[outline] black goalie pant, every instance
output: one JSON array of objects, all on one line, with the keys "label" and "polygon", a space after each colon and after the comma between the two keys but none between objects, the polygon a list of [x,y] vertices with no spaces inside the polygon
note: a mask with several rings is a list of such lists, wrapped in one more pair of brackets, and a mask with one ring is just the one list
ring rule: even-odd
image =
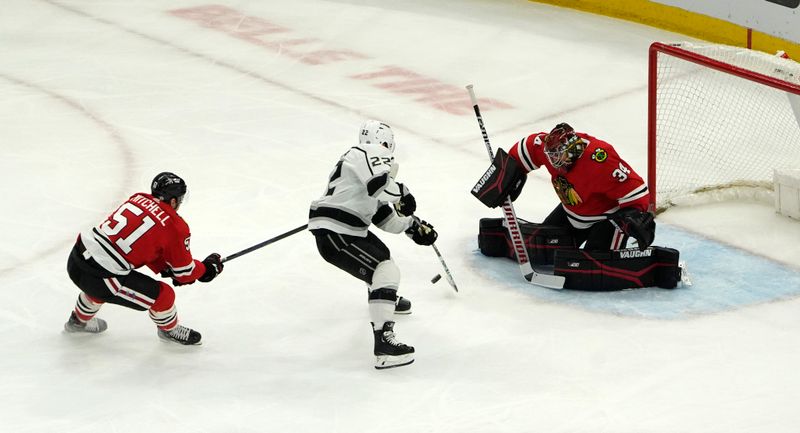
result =
[{"label": "black goalie pant", "polygon": [[390,252],[387,246],[372,232],[368,232],[365,238],[340,234],[324,229],[316,229],[311,231],[315,237],[318,250],[322,257],[328,262],[370,285],[372,284],[374,272],[379,263],[390,259]]},{"label": "black goalie pant", "polygon": [[576,229],[570,222],[567,214],[560,203],[545,219],[542,223],[544,225],[551,225],[563,227],[569,229],[575,240],[575,244],[579,247],[585,242],[584,250],[597,250],[601,251],[614,250],[625,248],[627,244],[628,237],[621,232],[608,220],[598,222],[586,229]]}]

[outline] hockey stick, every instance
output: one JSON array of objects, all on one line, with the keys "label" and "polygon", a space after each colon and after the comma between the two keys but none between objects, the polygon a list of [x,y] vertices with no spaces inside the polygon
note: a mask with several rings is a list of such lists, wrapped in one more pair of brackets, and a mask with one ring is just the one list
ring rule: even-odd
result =
[{"label": "hockey stick", "polygon": [[[514,210],[512,202],[507,196],[502,206],[504,220],[508,229],[510,237],[516,253],[517,260],[524,278],[531,283],[544,287],[555,289],[563,289],[565,278],[561,276],[537,273],[531,265]],[[494,160],[494,155],[473,88],[472,84],[465,86],[469,93],[471,101],[482,135],[489,156],[490,162]]]},{"label": "hockey stick", "polygon": [[445,272],[446,277],[448,282],[455,291],[458,292],[458,289],[450,271],[443,258],[438,248],[435,244],[431,244],[431,245],[437,256]]},{"label": "hockey stick", "polygon": [[282,234],[272,238],[230,255],[221,259],[221,262],[226,262],[246,254],[283,239],[304,230],[308,228],[308,223],[301,226],[286,232]]}]

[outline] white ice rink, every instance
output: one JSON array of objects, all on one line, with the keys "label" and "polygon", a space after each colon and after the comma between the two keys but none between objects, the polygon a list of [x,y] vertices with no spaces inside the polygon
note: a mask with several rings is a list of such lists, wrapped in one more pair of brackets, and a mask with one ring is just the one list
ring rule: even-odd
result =
[{"label": "white ice rink", "polygon": [[[800,431],[800,246],[800,225],[759,204],[719,205],[669,211],[661,216],[656,244],[681,249],[696,285],[672,291],[656,289],[599,294],[550,291],[524,284],[513,261],[483,258],[477,251],[478,218],[499,216],[468,193],[489,162],[464,86],[474,83],[493,146],[508,148],[521,137],[563,121],[611,142],[642,175],[646,174],[646,58],[650,42],[688,39],[636,24],[518,0],[406,1],[327,0],[177,1],[4,0],[0,17],[0,192],[2,199],[0,257],[0,432],[319,433],[402,432],[771,433]],[[311,235],[303,232],[228,263],[217,281],[176,288],[180,320],[204,334],[202,347],[184,348],[161,343],[147,314],[108,304],[100,312],[110,329],[99,336],[64,335],[61,331],[79,293],[65,274],[66,258],[79,230],[100,221],[132,193],[145,190],[155,173],[169,169],[188,181],[191,196],[180,212],[192,228],[192,250],[199,259],[213,251],[227,255],[307,222],[308,203],[323,193],[332,164],[357,140],[356,129],[364,118],[383,119],[395,128],[400,175],[417,197],[419,215],[437,226],[439,247],[461,288],[458,294],[429,278],[442,271],[433,251],[400,236],[379,232],[403,272],[400,294],[413,300],[414,313],[397,319],[398,338],[417,347],[415,364],[382,372],[374,370],[365,285],[321,260]],[[534,173],[516,205],[519,216],[536,222],[557,203],[545,173]]]}]

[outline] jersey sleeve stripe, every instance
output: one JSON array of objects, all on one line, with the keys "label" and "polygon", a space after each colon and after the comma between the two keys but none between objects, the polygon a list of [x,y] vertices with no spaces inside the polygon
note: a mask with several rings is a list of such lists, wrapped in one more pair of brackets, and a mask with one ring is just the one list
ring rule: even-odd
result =
[{"label": "jersey sleeve stripe", "polygon": [[524,168],[529,172],[539,167],[532,163],[532,160],[526,144],[529,137],[524,137],[518,144],[519,155],[520,155]]},{"label": "jersey sleeve stripe", "polygon": [[380,228],[392,215],[394,211],[391,206],[387,205],[382,205],[378,210],[372,219],[372,223]]},{"label": "jersey sleeve stripe", "polygon": [[643,184],[624,196],[617,201],[621,204],[632,202],[640,199],[646,196],[649,192],[647,186]]},{"label": "jersey sleeve stripe", "polygon": [[193,260],[189,265],[177,268],[173,267],[170,263],[170,267],[172,271],[175,276],[186,276],[191,275],[195,268],[195,264]]},{"label": "jersey sleeve stripe", "polygon": [[385,172],[380,175],[372,178],[367,182],[367,191],[369,196],[374,197],[382,191],[388,186],[389,176],[388,172]]}]

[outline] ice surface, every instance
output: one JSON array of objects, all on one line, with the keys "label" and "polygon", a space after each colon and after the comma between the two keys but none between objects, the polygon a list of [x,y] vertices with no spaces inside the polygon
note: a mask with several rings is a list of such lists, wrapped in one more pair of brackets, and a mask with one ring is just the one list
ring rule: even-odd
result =
[{"label": "ice surface", "polygon": [[[549,291],[524,284],[513,262],[488,259],[476,254],[478,218],[499,215],[470,197],[469,188],[487,167],[487,156],[463,86],[474,83],[493,146],[507,148],[524,135],[564,121],[609,141],[644,176],[647,45],[684,37],[617,20],[524,1],[215,1],[214,6],[188,1],[95,2],[91,1],[5,0],[0,18],[0,160],[3,238],[0,249],[0,432],[634,432],[796,432],[800,427],[797,274],[799,223],[777,215],[767,206],[740,202],[671,210],[657,219],[664,226],[655,243],[685,250],[696,286],[672,291],[650,289],[603,295]],[[429,279],[442,271],[434,252],[397,235],[381,234],[403,272],[401,294],[414,302],[414,314],[398,318],[397,337],[418,349],[414,365],[387,371],[373,370],[365,286],[320,259],[310,234],[303,232],[228,263],[218,281],[176,288],[181,322],[204,333],[204,346],[193,349],[162,344],[146,314],[109,305],[99,312],[110,328],[99,337],[61,334],[78,292],[65,273],[66,257],[78,231],[101,220],[128,195],[145,189],[155,173],[171,169],[187,179],[192,196],[180,211],[192,228],[193,253],[201,258],[214,250],[227,255],[305,223],[308,203],[322,193],[334,162],[356,139],[356,129],[364,118],[379,118],[395,128],[400,174],[418,199],[418,213],[440,230],[439,248],[458,282],[460,293]],[[519,216],[533,221],[543,218],[557,202],[545,173],[535,173],[516,205]]]}]

